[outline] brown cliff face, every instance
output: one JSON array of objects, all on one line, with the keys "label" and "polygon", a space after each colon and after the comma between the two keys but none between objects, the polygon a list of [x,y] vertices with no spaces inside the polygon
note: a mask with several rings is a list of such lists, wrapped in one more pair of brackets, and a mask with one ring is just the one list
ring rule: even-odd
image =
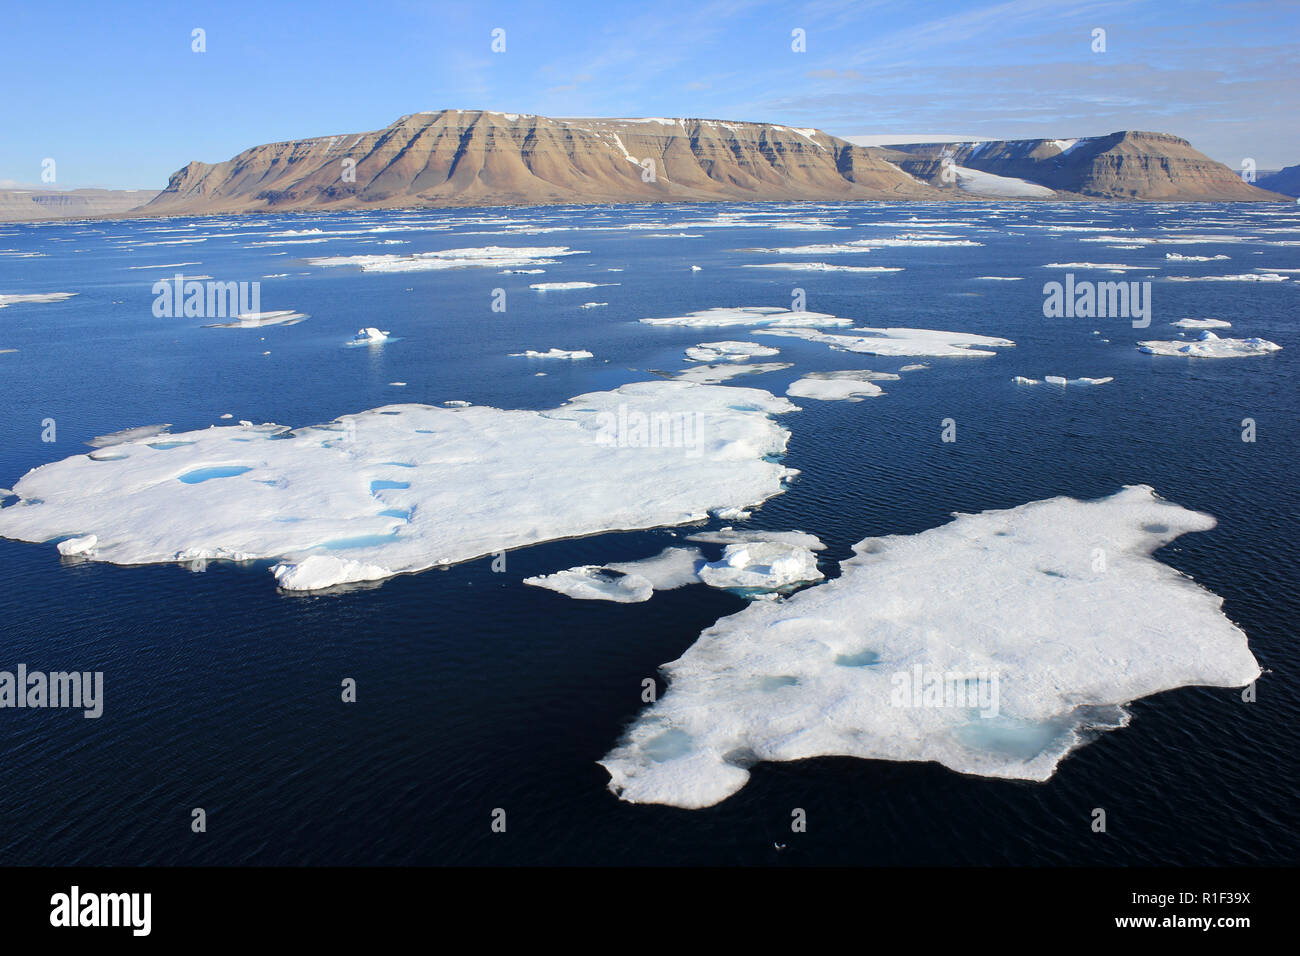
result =
[{"label": "brown cliff face", "polygon": [[1027,140],[969,143],[898,145],[882,150],[882,155],[908,172],[935,185],[943,186],[941,168],[945,154],[958,166],[1030,181],[1070,196],[1109,199],[1185,201],[1279,201],[1286,198],[1248,184],[1234,170],[1205,156],[1180,137],[1155,132],[1121,131],[1104,136],[1074,140]]},{"label": "brown cliff face", "polygon": [[362,208],[647,201],[938,198],[938,190],[913,179],[875,153],[817,131],[762,124],[693,119],[658,120],[566,119],[475,111],[446,111],[408,115],[380,131],[269,144],[250,149],[221,164],[192,163],[172,176],[168,185],[144,210],[148,215],[330,208]]}]

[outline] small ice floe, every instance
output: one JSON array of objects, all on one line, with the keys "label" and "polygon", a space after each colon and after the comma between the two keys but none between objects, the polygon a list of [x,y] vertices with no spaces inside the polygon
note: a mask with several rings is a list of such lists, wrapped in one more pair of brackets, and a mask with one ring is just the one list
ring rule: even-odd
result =
[{"label": "small ice floe", "polygon": [[57,549],[61,555],[68,556],[87,555],[94,550],[98,542],[97,536],[92,534],[69,538],[58,543]]},{"label": "small ice floe", "polygon": [[593,353],[586,350],[566,350],[554,347],[544,352],[530,349],[520,353],[510,353],[511,357],[525,357],[535,359],[566,359],[571,360],[593,358]]},{"label": "small ice floe", "polygon": [[238,315],[232,322],[206,324],[203,328],[255,328],[271,326],[292,326],[310,317],[306,314],[290,310],[277,310],[276,311],[245,313]]},{"label": "small ice floe", "polygon": [[1026,385],[1034,385],[1041,384],[1041,380],[1034,379],[1022,376],[1015,376],[1012,380],[1013,384]]},{"label": "small ice floe", "polygon": [[353,338],[347,344],[351,346],[357,346],[381,344],[390,340],[392,333],[373,327],[367,327],[359,330]]},{"label": "small ice floe", "polygon": [[220,419],[225,420],[233,419],[233,415],[230,413],[225,413],[220,416]]},{"label": "small ice floe", "polygon": [[509,275],[510,274],[544,274],[546,270],[539,268],[533,269],[503,269],[501,274]]},{"label": "small ice floe", "polygon": [[1246,687],[1262,673],[1243,632],[1223,614],[1221,598],[1151,555],[1184,534],[1212,529],[1215,519],[1161,499],[1148,486],[1130,486],[1098,502],[1056,497],[1002,510],[963,515],[929,531],[864,539],[840,566],[841,575],[775,602],[759,601],[710,625],[687,651],[664,667],[669,689],[646,708],[602,761],[612,790],[622,801],[699,808],[715,805],[742,789],[758,761],[799,761],[821,756],[938,763],[958,773],[1015,780],[1047,781],[1069,752],[1129,723],[1127,703],[1177,687]]},{"label": "small ice floe", "polygon": [[537,292],[562,291],[594,288],[602,286],[618,285],[620,283],[595,283],[583,281],[575,281],[571,282],[532,283],[529,287]]},{"label": "small ice floe", "polygon": [[779,349],[751,342],[737,341],[706,342],[686,349],[684,354],[689,360],[706,363],[723,361],[730,362],[739,362],[758,357],[770,357],[779,354]]},{"label": "small ice floe", "polygon": [[509,247],[489,246],[478,248],[463,248],[420,253],[409,255],[392,254],[331,257],[307,259],[308,264],[321,267],[355,266],[366,272],[406,272],[481,267],[501,269],[532,267],[556,263],[560,257],[587,253],[564,246],[546,247]]},{"label": "small ice floe", "polygon": [[0,354],[10,354],[15,353],[19,350],[16,349],[6,348],[4,349],[0,349]]},{"label": "small ice floe", "polygon": [[692,265],[691,267],[691,271],[694,272],[698,272],[703,270],[697,265]]},{"label": "small ice floe", "polygon": [[84,443],[95,448],[104,448],[152,437],[166,433],[173,426],[169,423],[129,428],[95,437]]},{"label": "small ice floe", "polygon": [[1231,328],[1231,322],[1214,318],[1204,319],[1185,318],[1170,323],[1170,326],[1187,329],[1204,329],[1227,328]]},{"label": "small ice floe", "polygon": [[989,276],[980,276],[975,278],[976,281],[1022,281],[1024,277]]},{"label": "small ice floe", "polygon": [[790,385],[786,391],[786,396],[830,401],[837,400],[857,402],[866,397],[874,397],[884,394],[882,388],[874,382],[882,380],[899,380],[898,374],[874,372],[869,370],[838,370],[840,371],[810,373]]},{"label": "small ice floe", "polygon": [[775,307],[748,307],[728,308],[724,307],[703,310],[685,315],[660,318],[642,318],[641,323],[654,326],[679,326],[696,328],[753,327],[771,328],[840,327],[852,326],[852,320],[821,313],[802,311],[797,312]]},{"label": "small ice floe", "polygon": [[639,603],[650,599],[655,591],[673,589],[699,582],[697,568],[703,564],[703,556],[697,548],[665,548],[658,556],[637,561],[576,567],[552,574],[525,578],[523,584],[546,588],[579,600],[603,600],[621,603]]},{"label": "small ice floe", "polygon": [[911,364],[905,365],[900,368],[900,372],[907,372],[927,369],[931,366],[927,364],[921,363],[919,364]]},{"label": "small ice floe", "polygon": [[1080,262],[1054,263],[1047,264],[1041,268],[1062,269],[1075,269],[1085,271],[1103,271],[1113,273],[1122,273],[1135,270],[1144,271],[1153,271],[1159,267],[1129,265],[1113,263],[1100,263]]},{"label": "small ice floe", "polygon": [[1274,272],[1263,272],[1218,276],[1169,276],[1167,281],[1190,282],[1202,281],[1207,282],[1286,282],[1291,277]]},{"label": "small ice floe", "polygon": [[[798,585],[820,580],[825,576],[817,567],[817,559],[811,547],[777,540],[754,540],[726,545],[720,560],[702,565],[698,573],[703,582],[715,588],[747,591],[772,592]],[[824,548],[819,540],[815,547]]]},{"label": "small ice floe", "polygon": [[765,373],[784,370],[792,367],[792,363],[732,363],[700,365],[683,370],[672,375],[673,380],[701,384],[720,384],[738,376]]},{"label": "small ice floe", "polygon": [[978,357],[996,355],[987,349],[1013,347],[1015,343],[1009,339],[963,332],[906,328],[879,328],[864,327],[851,329],[842,334],[822,332],[814,329],[758,329],[754,334],[763,335],[794,337],[827,345],[836,350],[884,356]]},{"label": "small ice floe", "polygon": [[1195,342],[1177,341],[1144,341],[1138,343],[1138,350],[1146,354],[1158,355],[1212,358],[1227,358],[1262,355],[1281,350],[1281,345],[1258,338],[1235,339],[1219,337],[1209,330],[1204,330]]},{"label": "small ice floe", "polygon": [[[1064,376],[1054,375],[1048,375],[1042,380],[1048,384],[1064,387],[1069,386],[1081,386],[1107,384],[1113,381],[1113,377],[1102,377],[1098,378],[1082,377],[1068,379]],[[1018,382],[1018,384],[1038,384],[1028,379]]]},{"label": "small ice floe", "polygon": [[17,294],[0,294],[0,309],[13,305],[31,303],[51,303],[64,301],[78,293],[58,292],[56,293]]},{"label": "small ice floe", "polygon": [[744,264],[743,268],[765,269],[794,271],[868,273],[889,273],[903,271],[903,267],[871,266],[850,266],[817,262],[780,262],[761,264]]},{"label": "small ice floe", "polygon": [[607,306],[609,302],[589,302],[581,304],[580,308],[585,309],[592,309]]},{"label": "small ice floe", "polygon": [[405,387],[408,383],[401,381],[395,381],[393,382],[389,382],[388,385],[390,387]]},{"label": "small ice floe", "polygon": [[1212,256],[1205,256],[1185,255],[1172,252],[1165,254],[1165,259],[1172,261],[1195,262],[1204,262],[1229,259],[1229,256],[1223,254]]}]

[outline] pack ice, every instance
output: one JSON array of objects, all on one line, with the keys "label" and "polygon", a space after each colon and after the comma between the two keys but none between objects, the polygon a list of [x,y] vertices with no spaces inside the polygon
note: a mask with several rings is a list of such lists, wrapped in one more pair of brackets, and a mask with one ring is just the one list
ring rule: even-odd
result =
[{"label": "pack ice", "polygon": [[[697,808],[714,805],[744,787],[753,763],[834,755],[900,761],[934,761],[960,773],[1038,781],[1050,778],[1065,755],[1099,731],[1127,724],[1126,702],[1189,684],[1239,688],[1261,674],[1243,632],[1222,614],[1220,598],[1151,556],[1155,550],[1188,532],[1211,529],[1216,520],[1162,499],[1149,486],[1135,485],[1095,502],[1059,497],[1008,509],[956,515],[952,522],[925,532],[863,540],[841,566],[842,576],[775,602],[757,602],[711,626],[683,656],[665,666],[670,689],[632,724],[623,739],[601,762],[611,776],[609,787],[625,801]],[[948,690],[967,687],[975,674],[994,690],[988,707]]]},{"label": "pack ice", "polygon": [[331,423],[298,429],[245,423],[122,442],[103,451],[72,457],[31,470],[13,488],[20,501],[0,509],[0,536],[35,542],[95,536],[79,553],[93,560],[130,564],[227,559],[279,559],[273,571],[281,589],[310,590],[427,569],[558,538],[689,523],[714,512],[757,504],[783,491],[783,481],[796,472],[773,460],[783,454],[789,433],[773,419],[798,407],[763,390],[655,380],[579,396],[554,409],[541,411],[397,404],[342,417]]},{"label": "pack ice", "polygon": [[1213,358],[1227,358],[1267,354],[1281,350],[1281,345],[1258,338],[1237,339],[1233,338],[1222,338],[1207,329],[1201,332],[1196,341],[1191,342],[1175,340],[1171,341],[1154,340],[1138,342],[1139,352],[1156,355]]}]

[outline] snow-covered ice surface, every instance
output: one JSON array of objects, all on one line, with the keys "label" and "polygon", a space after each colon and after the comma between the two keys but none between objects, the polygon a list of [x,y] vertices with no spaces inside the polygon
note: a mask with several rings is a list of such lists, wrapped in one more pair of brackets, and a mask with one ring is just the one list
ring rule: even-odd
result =
[{"label": "snow-covered ice surface", "polygon": [[903,267],[873,266],[851,266],[831,264],[816,262],[793,263],[778,262],[762,264],[745,264],[743,268],[765,269],[795,271],[836,272],[863,273],[887,273],[903,271]]},{"label": "snow-covered ice surface", "polygon": [[600,761],[612,777],[608,786],[625,801],[699,808],[714,805],[746,786],[752,764],[832,755],[899,761],[935,761],[959,773],[1037,781],[1049,779],[1065,756],[1100,730],[1126,725],[1125,703],[1181,686],[1243,687],[1262,673],[1242,631],[1221,612],[1222,599],[1151,555],[1181,534],[1213,528],[1215,519],[1161,499],[1147,486],[1137,485],[1095,502],[1056,497],[1008,509],[956,516],[950,523],[921,533],[865,539],[841,566],[841,576],[777,602],[759,601],[713,625],[677,660],[665,665],[670,689],[635,721],[619,744]]},{"label": "snow-covered ice surface", "polygon": [[1005,338],[968,333],[927,329],[862,327],[849,329],[844,333],[826,333],[811,329],[758,329],[754,334],[793,337],[828,345],[837,350],[884,356],[972,357],[996,355],[989,348],[1013,347],[1015,343]]},{"label": "snow-covered ice surface", "polygon": [[698,548],[668,547],[656,556],[636,561],[576,567],[552,574],[525,578],[523,583],[556,591],[576,599],[613,601],[621,603],[637,603],[649,600],[654,591],[673,589],[700,582],[697,570],[704,560]]},{"label": "snow-covered ice surface", "polygon": [[1221,338],[1209,330],[1204,330],[1196,341],[1174,340],[1152,340],[1139,342],[1137,348],[1143,353],[1155,355],[1212,358],[1227,358],[1262,355],[1281,350],[1281,345],[1258,338],[1235,339],[1231,338]]},{"label": "snow-covered ice surface", "polygon": [[1056,195],[1054,190],[1022,179],[1002,176],[962,166],[954,166],[958,188],[963,191],[985,196],[1032,199],[1050,198]]},{"label": "snow-covered ice surface", "polygon": [[255,328],[273,326],[290,326],[295,325],[310,317],[306,314],[292,310],[277,310],[262,312],[242,313],[229,322],[207,324],[204,328]]},{"label": "snow-covered ice surface", "polygon": [[449,408],[403,403],[341,417],[332,423],[289,431],[278,425],[219,426],[169,435],[165,444],[134,440],[30,470],[12,489],[22,500],[0,510],[0,536],[36,542],[95,534],[97,541],[86,557],[119,564],[186,562],[201,559],[279,559],[275,579],[286,590],[311,590],[427,569],[550,540],[602,532],[676,525],[705,519],[711,511],[754,505],[780,493],[793,471],[778,462],[790,434],[772,417],[797,410],[787,399],[756,389],[653,380],[582,395],[547,411],[512,411],[483,406]]},{"label": "snow-covered ice surface", "polygon": [[585,281],[569,281],[564,282],[535,283],[530,285],[531,289],[541,292],[554,291],[562,291],[595,288],[600,286],[617,285],[617,283],[596,283]]},{"label": "snow-covered ice surface", "polygon": [[1224,320],[1209,318],[1205,319],[1185,318],[1170,323],[1171,326],[1188,329],[1204,329],[1227,328],[1231,328],[1231,322]]},{"label": "snow-covered ice surface", "polygon": [[757,357],[770,357],[779,354],[779,349],[753,342],[735,341],[719,341],[703,343],[686,349],[684,355],[691,361],[710,363],[723,361],[738,362]]},{"label": "snow-covered ice surface", "polygon": [[367,327],[359,330],[353,338],[348,344],[353,346],[381,344],[388,341],[391,337],[391,332],[373,327]]},{"label": "snow-covered ice surface", "polygon": [[1057,375],[1047,375],[1041,380],[1034,379],[1022,376],[1015,376],[1012,380],[1013,384],[1026,385],[1035,385],[1045,383],[1053,385],[1064,386],[1084,386],[1105,384],[1113,381],[1113,377],[1079,377],[1071,379]]},{"label": "snow-covered ice surface", "polygon": [[1282,282],[1289,281],[1289,276],[1270,272],[1215,276],[1167,276],[1168,281],[1183,282]]}]

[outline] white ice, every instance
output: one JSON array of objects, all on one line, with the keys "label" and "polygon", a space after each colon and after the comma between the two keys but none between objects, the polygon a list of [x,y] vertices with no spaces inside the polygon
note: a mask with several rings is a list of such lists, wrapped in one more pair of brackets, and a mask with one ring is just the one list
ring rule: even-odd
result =
[{"label": "white ice", "polygon": [[306,590],[418,571],[559,538],[691,523],[721,509],[750,507],[780,493],[792,471],[779,462],[789,435],[773,418],[798,409],[787,400],[756,389],[652,380],[579,396],[552,410],[536,411],[398,404],[341,417],[332,423],[287,431],[280,425],[221,426],[169,435],[166,442],[131,441],[41,466],[22,476],[13,489],[21,500],[0,510],[0,536],[37,542],[72,536],[97,535],[93,559],[122,564],[186,562],[198,559],[279,559],[275,577],[285,590]]},{"label": "white ice", "polygon": [[1225,320],[1215,319],[1203,319],[1185,318],[1170,323],[1171,326],[1188,329],[1204,329],[1227,328],[1231,327],[1231,322]]},{"label": "white ice", "polygon": [[366,272],[398,272],[421,271],[474,267],[485,267],[499,269],[553,264],[561,257],[587,253],[564,246],[542,247],[488,247],[463,248],[411,254],[363,255],[314,258],[306,260],[311,265],[323,267],[355,266]]},{"label": "white ice", "polygon": [[789,386],[786,391],[787,396],[831,401],[835,400],[860,401],[865,397],[874,397],[884,394],[882,388],[874,382],[882,380],[897,380],[901,376],[890,373],[880,373],[867,370],[840,370],[832,372],[809,373]]},{"label": "white ice", "polygon": [[1167,341],[1155,340],[1138,342],[1138,350],[1146,354],[1172,356],[1215,358],[1226,358],[1261,355],[1281,350],[1281,345],[1258,338],[1236,339],[1219,337],[1210,331],[1204,330],[1196,341],[1190,342],[1179,340]]},{"label": "white ice", "polygon": [[594,357],[592,352],[585,350],[565,350],[554,347],[546,351],[527,350],[520,353],[510,353],[512,357],[524,357],[536,359],[564,359],[573,360],[590,358]]},{"label": "white ice", "polygon": [[0,309],[11,305],[29,303],[44,303],[61,302],[77,294],[77,293],[58,292],[57,293],[17,294],[0,294]]},{"label": "white ice", "polygon": [[746,786],[751,764],[834,755],[897,761],[934,761],[960,773],[1037,781],[1049,779],[1063,758],[1095,729],[1122,727],[1128,720],[1123,704],[1182,686],[1241,687],[1261,675],[1244,633],[1221,612],[1222,599],[1150,555],[1182,534],[1213,528],[1215,519],[1160,499],[1148,486],[1130,486],[1110,497],[1089,503],[1063,497],[965,516],[923,533],[864,539],[841,567],[841,576],[777,602],[757,602],[711,626],[683,656],[665,666],[670,690],[636,720],[619,744],[601,762],[610,774],[610,788],[625,801],[699,808],[714,805]]},{"label": "white ice", "polygon": [[798,312],[772,307],[745,307],[727,308],[723,307],[703,310],[685,315],[660,318],[642,318],[640,323],[657,326],[678,326],[698,328],[753,327],[778,328],[828,327],[845,327],[853,325],[852,320],[821,313],[803,311]]},{"label": "white ice", "polygon": [[739,362],[758,357],[770,357],[779,354],[779,349],[751,342],[737,341],[721,341],[704,343],[685,349],[685,355],[689,360],[706,363],[723,361],[732,362]]},{"label": "white ice", "polygon": [[985,349],[992,347],[1012,347],[1016,343],[1004,338],[967,333],[927,329],[862,327],[850,329],[845,333],[826,333],[810,329],[758,329],[754,334],[795,337],[827,345],[837,350],[884,356],[918,356],[951,357],[990,356],[997,353]]}]

